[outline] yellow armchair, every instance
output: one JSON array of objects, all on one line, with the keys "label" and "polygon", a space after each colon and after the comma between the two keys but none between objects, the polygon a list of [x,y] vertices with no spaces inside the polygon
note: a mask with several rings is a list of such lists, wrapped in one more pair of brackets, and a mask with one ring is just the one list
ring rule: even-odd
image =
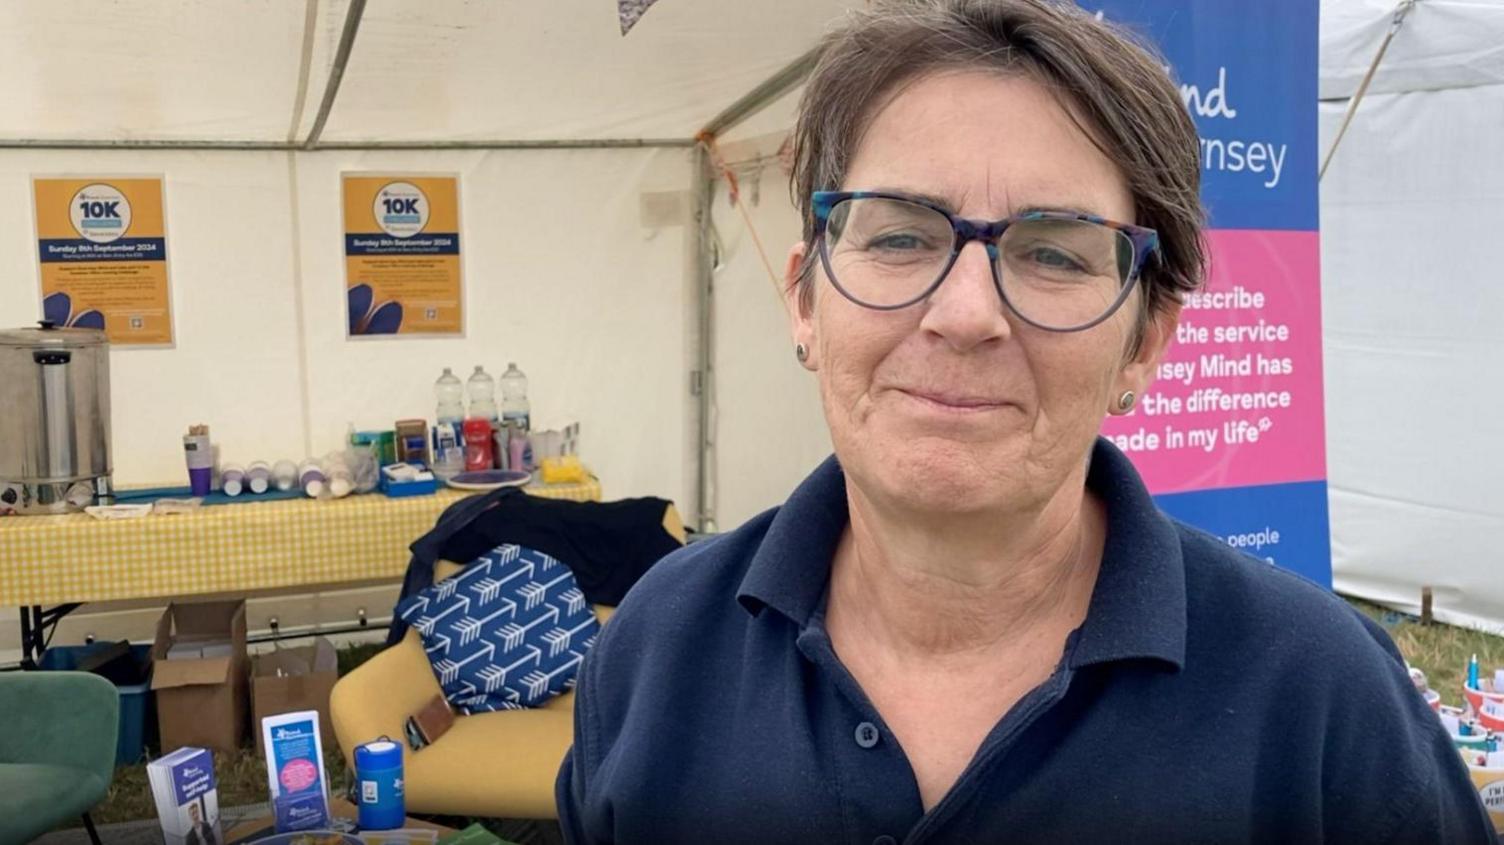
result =
[{"label": "yellow armchair", "polygon": [[[353,748],[385,735],[404,746],[405,801],[409,812],[461,816],[548,819],[557,818],[553,789],[557,772],[572,741],[574,692],[563,694],[539,708],[456,717],[454,725],[431,745],[414,753],[403,740],[405,720],[442,692],[416,632],[410,629],[400,643],[383,651],[338,681],[330,696],[331,721],[347,765],[353,767]],[[670,504],[664,515],[664,529],[682,542],[686,534],[677,510]],[[439,581],[462,569],[456,564],[441,561],[434,575]],[[615,609],[597,605],[593,610],[603,625]]]}]

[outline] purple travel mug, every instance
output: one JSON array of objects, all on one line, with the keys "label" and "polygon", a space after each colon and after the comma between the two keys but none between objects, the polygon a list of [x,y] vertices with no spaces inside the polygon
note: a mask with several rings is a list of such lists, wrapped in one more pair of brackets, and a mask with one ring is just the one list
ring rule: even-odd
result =
[{"label": "purple travel mug", "polygon": [[212,447],[208,434],[189,434],[184,437],[185,455],[192,495],[198,497],[203,497],[209,495],[211,488],[213,461]]}]

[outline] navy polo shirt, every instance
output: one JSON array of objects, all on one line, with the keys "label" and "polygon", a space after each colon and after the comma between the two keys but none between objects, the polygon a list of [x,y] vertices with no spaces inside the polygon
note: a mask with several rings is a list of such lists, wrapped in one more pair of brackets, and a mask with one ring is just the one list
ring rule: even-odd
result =
[{"label": "navy polo shirt", "polygon": [[1107,506],[1108,532],[1098,580],[1083,625],[1071,635],[1055,673],[1002,717],[947,795],[926,814],[905,751],[834,652],[823,621],[831,558],[848,519],[844,475],[834,457],[819,467],[782,506],[721,537],[687,547],[659,563],[631,590],[583,665],[575,708],[575,740],[556,783],[561,824],[570,843],[783,843],[1198,842],[1492,843],[1493,831],[1459,756],[1407,677],[1401,658],[1383,631],[1329,592],[1168,518],[1157,509],[1128,460],[1105,440],[1096,443],[1087,485]]}]

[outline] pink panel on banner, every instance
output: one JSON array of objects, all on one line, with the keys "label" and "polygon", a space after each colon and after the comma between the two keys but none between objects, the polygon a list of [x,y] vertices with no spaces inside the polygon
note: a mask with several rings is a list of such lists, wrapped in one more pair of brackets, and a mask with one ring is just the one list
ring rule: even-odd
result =
[{"label": "pink panel on banner", "polygon": [[1325,460],[1318,232],[1311,231],[1220,230],[1208,232],[1212,271],[1204,290],[1186,300],[1176,338],[1158,371],[1158,377],[1130,415],[1110,418],[1102,430],[1129,454],[1155,494],[1325,479]]}]

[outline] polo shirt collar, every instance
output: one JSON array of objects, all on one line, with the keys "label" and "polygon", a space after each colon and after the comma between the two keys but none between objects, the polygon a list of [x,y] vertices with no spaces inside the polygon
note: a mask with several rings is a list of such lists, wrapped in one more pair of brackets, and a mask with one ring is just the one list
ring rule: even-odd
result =
[{"label": "polo shirt collar", "polygon": [[829,580],[830,565],[849,518],[844,472],[833,454],[802,482],[779,509],[754,554],[738,593],[738,601],[755,616],[765,607],[772,607],[803,628],[820,603]]},{"label": "polo shirt collar", "polygon": [[[1108,531],[1096,586],[1070,658],[1071,668],[1128,659],[1159,659],[1180,668],[1184,661],[1186,629],[1185,574],[1178,533],[1172,522],[1159,511],[1130,461],[1105,439],[1098,439],[1093,450],[1086,485],[1106,504]],[[754,554],[738,591],[738,601],[754,616],[767,607],[779,611],[803,629],[821,602],[829,580],[830,563],[849,519],[843,470],[833,455],[805,479],[778,511]]]},{"label": "polo shirt collar", "polygon": [[1160,659],[1180,669],[1186,652],[1187,602],[1184,564],[1178,529],[1154,502],[1130,460],[1106,440],[1098,438],[1092,453],[1087,485],[1105,505],[1108,527],[1099,574],[1070,664],[1072,668],[1126,659]]}]

